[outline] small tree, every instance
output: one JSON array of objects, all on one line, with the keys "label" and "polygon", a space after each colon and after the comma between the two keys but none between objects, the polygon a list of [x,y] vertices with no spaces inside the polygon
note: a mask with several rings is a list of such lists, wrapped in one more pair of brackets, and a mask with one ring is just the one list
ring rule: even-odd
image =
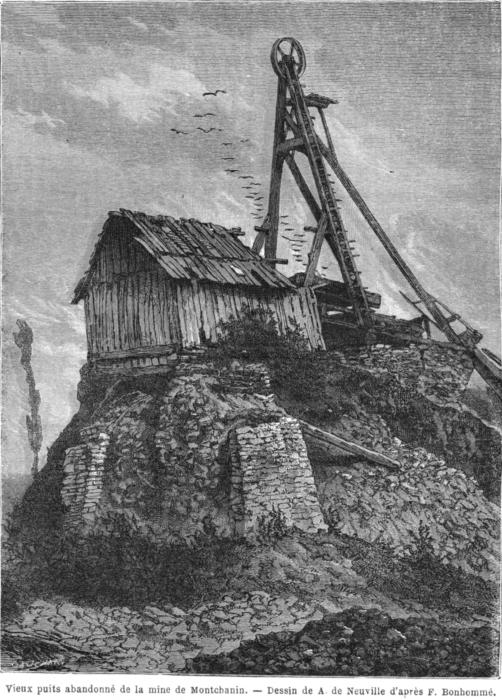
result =
[{"label": "small tree", "polygon": [[33,369],[31,363],[32,352],[33,334],[32,330],[26,321],[18,319],[17,323],[19,331],[13,333],[14,341],[21,351],[21,364],[25,371],[26,375],[26,381],[28,385],[28,398],[31,415],[26,415],[26,423],[29,443],[33,453],[32,474],[34,476],[38,473],[39,459],[39,453],[42,443],[42,426],[39,411],[41,401],[40,394],[36,387]]}]

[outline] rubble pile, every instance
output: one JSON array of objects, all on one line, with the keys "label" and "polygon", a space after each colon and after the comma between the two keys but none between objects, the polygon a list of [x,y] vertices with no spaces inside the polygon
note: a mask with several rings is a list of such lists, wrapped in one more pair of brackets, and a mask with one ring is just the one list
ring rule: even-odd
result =
[{"label": "rubble pile", "polygon": [[[502,432],[496,426],[486,422],[462,404],[460,388],[450,401],[439,401],[422,390],[424,381],[419,357],[413,358],[414,376],[401,373],[400,360],[415,348],[393,349],[391,355],[393,362],[381,367],[372,367],[373,352],[354,353],[347,359],[339,352],[330,352],[323,360],[323,371],[326,376],[331,401],[335,404],[340,390],[346,395],[345,377],[349,383],[350,390],[344,400],[344,415],[332,421],[332,429],[346,433],[347,439],[359,440],[367,447],[386,450],[391,443],[391,437],[396,436],[410,445],[422,447],[444,458],[449,466],[463,470],[466,474],[474,476],[486,495],[497,502],[500,491]],[[451,365],[441,365],[441,371],[435,379],[437,392],[449,392],[449,372],[458,372],[453,360]],[[444,351],[453,352],[449,347]]]},{"label": "rubble pile", "polygon": [[407,347],[398,347],[380,344],[370,348],[352,350],[348,349],[343,353],[336,353],[342,364],[363,368],[376,375],[388,373],[398,377],[402,386],[414,389],[425,396],[431,401],[441,404],[458,404],[473,372],[473,361],[468,352],[462,348],[447,343],[419,344],[412,343]]},{"label": "rubble pile", "polygon": [[402,463],[401,469],[391,472],[382,467],[359,462],[346,469],[332,468],[330,476],[319,485],[319,496],[326,518],[335,531],[371,542],[385,544],[399,556],[411,555],[422,545],[419,534],[421,530],[427,533],[428,544],[442,563],[456,566],[487,579],[492,579],[497,570],[498,552],[499,512],[497,506],[486,499],[472,477],[467,477],[462,471],[447,467],[444,461],[423,449],[408,449],[394,438],[394,446],[385,453]]},{"label": "rubble pile", "polygon": [[[178,607],[150,605],[139,611],[124,607],[104,607],[100,610],[66,603],[57,604],[41,600],[34,601],[16,624],[9,625],[6,629],[11,632],[23,631],[35,635],[45,635],[74,645],[86,651],[104,655],[103,661],[95,662],[92,670],[126,672],[180,672],[184,670],[186,662],[200,654],[221,654],[237,648],[242,640],[249,640],[261,635],[285,630],[300,630],[309,620],[322,618],[324,612],[314,603],[304,602],[295,596],[284,597],[271,595],[263,591],[252,591],[246,596],[227,595],[218,603],[201,605],[186,611]],[[66,659],[64,670],[71,671],[85,670],[77,655]]]},{"label": "rubble pile", "polygon": [[[374,450],[386,453],[388,449],[395,453],[393,438],[389,427],[384,419],[377,414],[372,414],[359,405],[349,414],[345,414],[335,421],[334,428],[335,432],[350,441],[352,441]],[[390,457],[394,456],[389,454]]]},{"label": "rubble pile", "polygon": [[394,619],[378,610],[349,609],[337,614],[328,615],[321,621],[308,623],[299,633],[282,632],[261,637],[254,641],[245,642],[236,650],[217,657],[205,655],[195,658],[188,666],[189,672],[205,674],[253,674],[347,676],[394,676],[436,677],[495,676],[498,670],[496,650],[496,631],[487,626],[460,628],[418,618]]}]

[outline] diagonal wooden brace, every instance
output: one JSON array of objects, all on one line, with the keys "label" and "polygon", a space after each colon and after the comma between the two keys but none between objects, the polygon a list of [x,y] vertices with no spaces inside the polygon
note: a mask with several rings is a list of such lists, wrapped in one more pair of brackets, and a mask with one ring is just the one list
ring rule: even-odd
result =
[{"label": "diagonal wooden brace", "polygon": [[304,286],[307,287],[311,285],[316,271],[327,227],[327,218],[324,211],[318,223],[318,225],[311,248],[309,255],[309,259],[305,275]]}]

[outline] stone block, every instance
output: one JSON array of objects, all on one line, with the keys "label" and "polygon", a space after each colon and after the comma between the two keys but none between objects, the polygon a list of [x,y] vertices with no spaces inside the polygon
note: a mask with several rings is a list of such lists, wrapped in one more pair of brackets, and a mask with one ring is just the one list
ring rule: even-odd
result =
[{"label": "stone block", "polygon": [[[237,429],[234,434],[234,449],[232,453],[233,484],[242,489],[242,506],[234,514],[237,529],[253,537],[260,522],[264,520],[282,517],[287,526],[295,526],[307,531],[315,531],[326,526],[315,495],[315,487],[311,468],[302,434],[298,422],[290,417],[283,417],[278,421],[253,427],[245,426]],[[304,503],[306,499],[311,503],[312,512],[305,513]]]}]

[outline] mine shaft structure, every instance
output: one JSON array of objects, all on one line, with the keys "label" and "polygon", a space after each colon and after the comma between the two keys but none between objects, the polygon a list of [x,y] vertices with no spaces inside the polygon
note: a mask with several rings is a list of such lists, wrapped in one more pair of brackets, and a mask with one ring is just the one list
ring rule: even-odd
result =
[{"label": "mine shaft structure", "polygon": [[[272,66],[278,77],[278,82],[273,149],[268,207],[264,222],[255,228],[257,232],[252,251],[259,253],[264,249],[264,256],[271,266],[288,262],[277,257],[277,250],[280,215],[281,182],[285,163],[317,224],[313,227],[306,226],[305,230],[313,233],[305,274],[297,275],[299,286],[314,286],[319,282],[316,273],[323,243],[327,244],[337,262],[343,281],[342,287],[345,304],[342,326],[355,328],[368,343],[378,337],[385,342],[398,338],[401,343],[406,335],[406,327],[403,335],[403,322],[389,323],[391,318],[374,313],[380,302],[379,295],[368,291],[363,285],[356,263],[357,254],[345,228],[338,199],[328,175],[331,170],[417,296],[415,302],[403,293],[404,298],[417,309],[426,326],[434,324],[450,343],[463,347],[471,354],[475,368],[491,388],[502,398],[502,364],[499,358],[489,351],[477,347],[483,335],[425,289],[384,230],[339,162],[325,116],[325,109],[338,101],[313,93],[305,95],[300,79],[306,68],[305,54],[300,43],[292,37],[283,37],[274,43],[271,54]],[[305,155],[315,187],[314,194],[296,158],[297,154]],[[324,133],[324,141],[316,131],[311,110],[317,110]]]}]

